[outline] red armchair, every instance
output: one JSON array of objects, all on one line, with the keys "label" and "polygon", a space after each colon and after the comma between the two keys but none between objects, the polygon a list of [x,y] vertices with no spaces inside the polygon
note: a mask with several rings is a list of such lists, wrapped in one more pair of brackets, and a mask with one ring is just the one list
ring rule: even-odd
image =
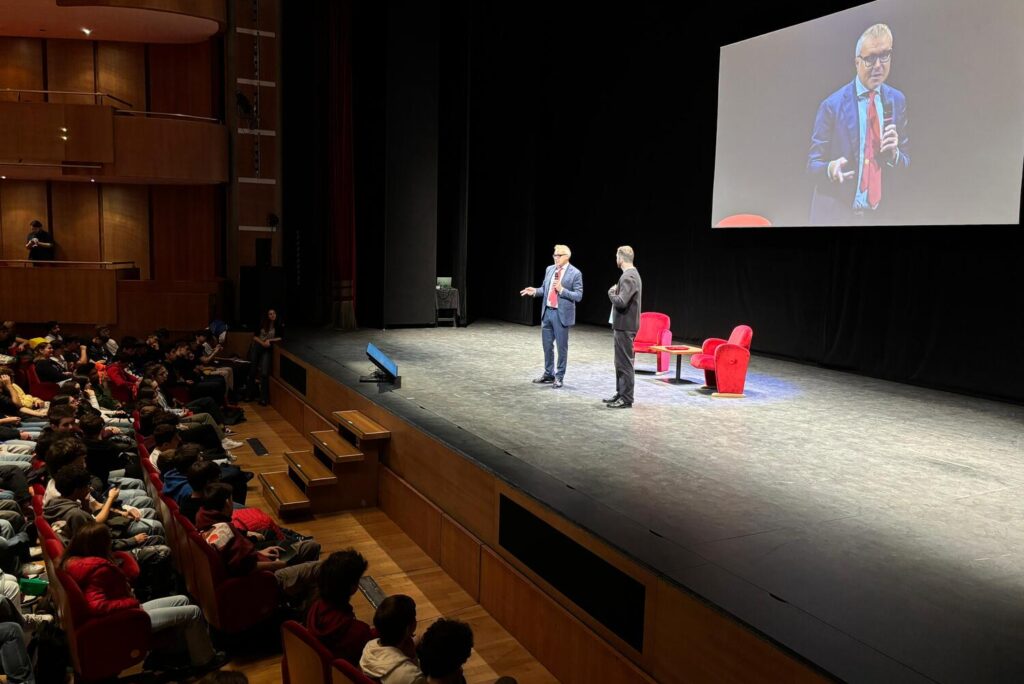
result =
[{"label": "red armchair", "polygon": [[29,383],[29,394],[37,398],[45,401],[49,401],[55,396],[59,389],[59,384],[51,382],[44,382],[40,380],[36,372],[34,365],[29,364],[26,368],[26,371]]},{"label": "red armchair", "polygon": [[121,610],[99,617],[90,616],[86,599],[75,581],[61,569],[55,569],[58,581],[50,586],[54,589],[62,626],[68,636],[69,648],[78,682],[95,682],[115,678],[118,674],[142,661],[149,652],[151,645],[151,625],[149,616],[140,608]]},{"label": "red armchair", "polygon": [[744,324],[734,328],[728,340],[713,337],[704,341],[702,348],[702,353],[691,356],[691,366],[705,370],[706,387],[715,390],[712,397],[742,398],[750,355],[749,349],[752,338],[752,329]]},{"label": "red armchair", "polygon": [[657,372],[667,372],[670,364],[670,355],[665,352],[650,352],[650,346],[670,346],[672,342],[671,322],[669,315],[653,312],[645,312],[641,314],[640,328],[634,340],[634,354],[653,353],[657,355]]}]

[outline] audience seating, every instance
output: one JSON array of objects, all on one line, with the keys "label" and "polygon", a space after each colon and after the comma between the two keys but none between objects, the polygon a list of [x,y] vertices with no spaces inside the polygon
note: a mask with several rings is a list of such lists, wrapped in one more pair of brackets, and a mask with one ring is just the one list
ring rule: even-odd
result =
[{"label": "audience seating", "polygon": [[666,314],[654,312],[645,312],[641,314],[640,328],[634,340],[634,354],[655,353],[657,360],[657,372],[668,372],[670,365],[670,355],[665,352],[651,352],[650,346],[670,346],[672,343],[671,318]]},{"label": "audience seating", "polygon": [[311,635],[305,627],[296,621],[289,620],[284,623],[281,628],[283,654],[281,664],[282,681],[286,684],[322,684],[330,681],[330,669],[334,656],[315,636]]},{"label": "audience seating", "polygon": [[713,397],[743,398],[745,379],[750,357],[749,349],[752,338],[752,328],[743,324],[734,328],[728,340],[717,338],[709,338],[703,343],[702,353],[691,356],[691,366],[705,370],[706,387],[714,390]]},{"label": "audience seating", "polygon": [[59,384],[51,382],[44,382],[40,380],[36,372],[34,365],[30,364],[26,367],[26,371],[29,383],[29,394],[39,399],[46,401],[51,400],[59,390]]}]

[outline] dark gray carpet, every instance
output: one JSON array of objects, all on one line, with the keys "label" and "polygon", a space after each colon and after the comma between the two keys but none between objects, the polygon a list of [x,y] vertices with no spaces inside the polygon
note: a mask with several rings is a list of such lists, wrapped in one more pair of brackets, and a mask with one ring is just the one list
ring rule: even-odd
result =
[{"label": "dark gray carpet", "polygon": [[[369,370],[363,349],[370,340],[397,361],[403,382],[393,401],[407,401],[459,426],[676,545],[690,560],[680,566],[655,568],[708,596],[723,576],[741,580],[753,591],[767,592],[839,635],[839,645],[827,646],[815,634],[779,636],[768,615],[745,614],[741,592],[726,590],[711,598],[788,645],[847,679],[874,680],[863,660],[826,652],[855,645],[901,665],[904,674],[942,681],[1011,681],[1024,679],[1024,453],[1021,441],[1023,407],[906,386],[757,356],[752,359],[745,400],[712,399],[699,391],[702,375],[684,362],[683,375],[697,383],[671,386],[656,377],[638,376],[635,408],[609,411],[599,400],[614,393],[611,331],[585,325],[572,330],[565,387],[558,390],[529,383],[543,371],[539,328],[489,322],[461,328],[299,334],[288,347],[348,382]],[[640,356],[637,368],[654,367],[654,356]]]}]

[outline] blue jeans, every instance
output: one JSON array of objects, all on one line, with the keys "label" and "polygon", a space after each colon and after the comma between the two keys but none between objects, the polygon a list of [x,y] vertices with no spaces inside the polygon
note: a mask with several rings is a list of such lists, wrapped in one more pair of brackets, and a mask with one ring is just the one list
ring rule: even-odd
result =
[{"label": "blue jeans", "polygon": [[[144,603],[140,606],[150,617],[153,634],[174,629],[177,642],[183,640],[192,666],[200,666],[209,663],[215,655],[206,624],[199,606],[190,605],[187,597],[178,595],[162,598]],[[171,647],[177,650],[178,643]]]},{"label": "blue jeans", "polygon": [[0,623],[0,663],[7,677],[7,681],[13,684],[34,684],[35,680],[30,659],[27,652],[22,628],[16,623],[12,622]]}]

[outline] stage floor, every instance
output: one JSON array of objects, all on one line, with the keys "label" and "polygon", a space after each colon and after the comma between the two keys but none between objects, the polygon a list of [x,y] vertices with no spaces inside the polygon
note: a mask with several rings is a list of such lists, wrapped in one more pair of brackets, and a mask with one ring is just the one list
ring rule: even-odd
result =
[{"label": "stage floor", "polygon": [[[539,328],[480,321],[466,328],[367,330],[350,333],[297,331],[285,348],[348,384],[369,371],[364,345],[371,340],[398,363],[403,388],[379,397],[389,409],[431,425],[449,423],[480,439],[454,445],[490,469],[668,577],[733,614],[843,680],[1021,681],[1024,671],[1024,407],[902,385],[764,357],[752,357],[744,400],[713,399],[699,391],[703,376],[684,361],[683,376],[695,384],[673,385],[662,381],[675,375],[637,376],[636,404],[632,410],[608,410],[599,400],[614,393],[611,332],[601,327],[579,326],[571,331],[568,369],[562,390],[530,382],[543,371]],[[638,369],[654,368],[654,356],[639,356]]]}]

